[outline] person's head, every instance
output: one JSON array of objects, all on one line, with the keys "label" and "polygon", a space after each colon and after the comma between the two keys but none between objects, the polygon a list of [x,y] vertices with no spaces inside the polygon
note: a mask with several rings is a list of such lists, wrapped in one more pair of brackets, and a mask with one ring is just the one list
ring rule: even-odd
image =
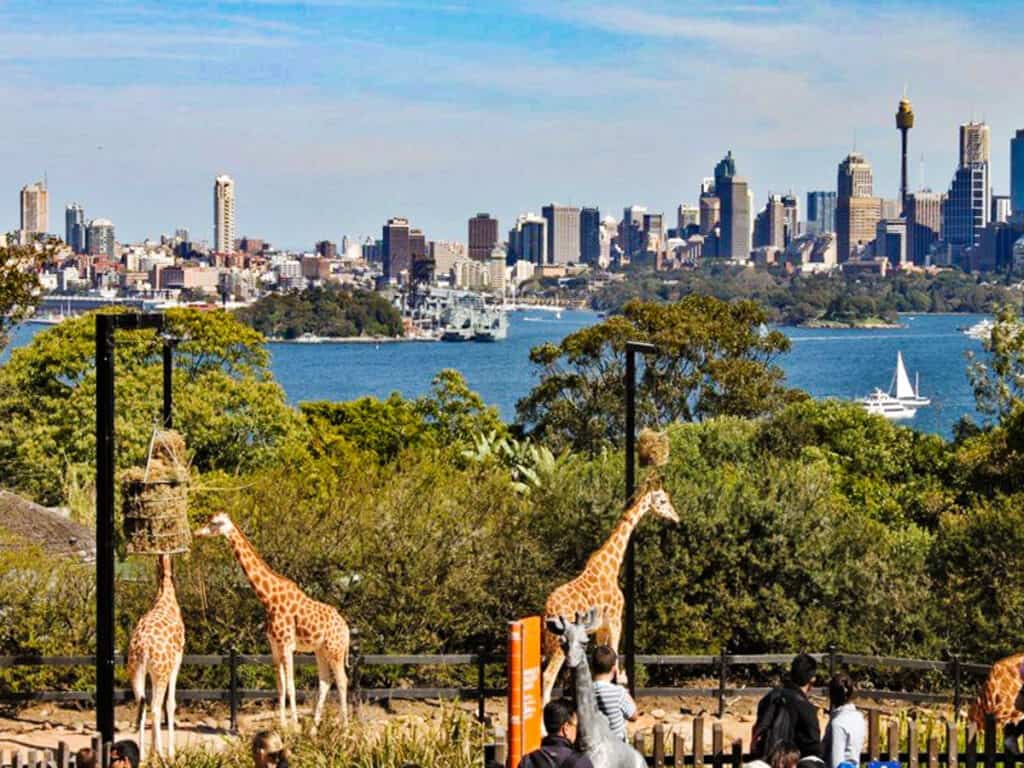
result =
[{"label": "person's head", "polygon": [[781,741],[772,749],[768,756],[766,761],[771,768],[795,768],[799,762],[801,754],[799,749],[794,743],[787,741]]},{"label": "person's head", "polygon": [[122,740],[114,743],[111,748],[111,768],[138,768],[140,760],[139,748],[135,742],[130,740]]},{"label": "person's head", "polygon": [[288,764],[287,757],[287,752],[280,737],[276,732],[264,730],[257,733],[254,737],[252,743],[252,755],[255,768],[287,768]]},{"label": "person's head", "polygon": [[546,732],[550,735],[561,735],[571,741],[575,741],[576,733],[576,713],[574,705],[570,700],[564,698],[550,700],[543,708],[543,721]]},{"label": "person's head", "polygon": [[813,657],[805,653],[801,653],[792,660],[790,671],[790,678],[793,684],[800,688],[807,688],[813,685],[817,668],[817,663]]},{"label": "person's head", "polygon": [[91,747],[84,747],[75,752],[75,764],[76,768],[95,768],[96,762],[96,755]]},{"label": "person's head", "polygon": [[830,705],[833,710],[849,702],[852,698],[854,690],[853,682],[847,674],[841,672],[834,675],[829,682],[829,695]]},{"label": "person's head", "polygon": [[591,660],[591,668],[594,676],[602,676],[611,674],[615,669],[617,661],[617,654],[612,648],[606,645],[601,645],[596,647],[592,653]]}]

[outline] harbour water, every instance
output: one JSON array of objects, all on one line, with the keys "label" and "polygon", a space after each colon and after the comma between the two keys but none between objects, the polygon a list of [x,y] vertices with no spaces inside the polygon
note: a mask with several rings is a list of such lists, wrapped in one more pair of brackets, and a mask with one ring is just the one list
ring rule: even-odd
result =
[{"label": "harbour water", "polygon": [[[441,343],[366,344],[269,344],[273,372],[292,403],[315,399],[348,400],[367,395],[385,397],[394,390],[409,398],[428,392],[432,378],[443,368],[457,368],[487,403],[497,406],[505,420],[514,419],[516,401],[527,393],[536,381],[536,372],[529,361],[529,348],[548,341],[556,342],[573,331],[599,321],[592,312],[564,311],[558,316],[550,312],[512,312],[506,341],[491,344]],[[955,423],[963,414],[978,418],[966,373],[965,351],[981,352],[981,343],[958,330],[982,319],[976,315],[918,315],[902,317],[903,328],[870,330],[781,328],[792,341],[791,351],[779,359],[789,385],[804,389],[814,396],[850,399],[868,394],[874,387],[888,389],[896,363],[896,353],[901,350],[911,379],[919,372],[921,394],[931,399],[931,405],[918,411],[915,417],[901,423],[914,428],[949,436]],[[22,345],[46,326],[23,326],[15,331],[11,346]]]}]

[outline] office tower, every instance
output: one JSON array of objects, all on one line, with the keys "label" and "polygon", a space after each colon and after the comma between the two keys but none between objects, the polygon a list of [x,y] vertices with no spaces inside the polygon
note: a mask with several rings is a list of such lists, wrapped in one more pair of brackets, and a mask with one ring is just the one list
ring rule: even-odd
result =
[{"label": "office tower", "polygon": [[468,221],[468,248],[469,258],[478,261],[486,261],[490,259],[492,250],[498,241],[498,221],[486,213],[478,213]]},{"label": "office tower", "polygon": [[542,215],[547,221],[547,251],[549,263],[554,264],[580,263],[580,209],[572,206],[565,206],[553,203],[542,208]]},{"label": "office tower", "polygon": [[901,134],[901,181],[899,201],[900,215],[905,216],[908,191],[907,180],[907,155],[908,133],[914,124],[914,114],[909,100],[905,97],[900,100],[896,117],[896,125]]},{"label": "office tower", "polygon": [[734,260],[748,260],[751,249],[751,204],[749,188],[746,180],[735,175],[736,171],[735,161],[730,151],[715,167],[715,192],[721,203],[721,229],[718,256]]},{"label": "office tower", "polygon": [[466,246],[462,243],[443,241],[429,241],[429,258],[433,265],[435,275],[448,275],[456,262],[466,260]]},{"label": "office tower", "polygon": [[798,201],[795,195],[790,193],[781,196],[784,215],[784,242],[787,245],[800,234]]},{"label": "office tower", "polygon": [[697,206],[693,206],[682,202],[677,209],[677,228],[680,232],[684,232],[689,226],[700,226],[700,208]]},{"label": "office tower", "polygon": [[944,195],[927,191],[919,191],[908,195],[906,211],[907,229],[907,243],[908,259],[918,266],[929,266],[929,252],[931,247],[940,237]]},{"label": "office tower", "polygon": [[525,213],[518,216],[514,227],[509,233],[509,246],[507,257],[509,264],[513,264],[517,261],[527,261],[536,265],[542,265],[551,263],[548,256],[547,219],[535,214]]},{"label": "office tower", "polygon": [[626,258],[631,259],[644,252],[646,245],[646,238],[644,228],[644,218],[647,213],[647,208],[639,205],[633,205],[624,209],[622,219],[619,225],[619,234],[618,243]]},{"label": "office tower", "polygon": [[220,175],[215,178],[214,193],[214,239],[213,248],[216,253],[230,253],[234,251],[235,235],[235,189],[233,180],[228,175]]},{"label": "office tower", "polygon": [[601,221],[599,208],[594,207],[583,207],[580,212],[580,236],[581,262],[593,266],[599,266],[601,251],[600,235]]},{"label": "office tower", "polygon": [[87,227],[86,236],[86,246],[88,254],[95,256],[104,256],[111,261],[115,256],[115,233],[113,223],[107,219],[99,218],[91,221]]},{"label": "office tower", "polygon": [[645,213],[643,217],[643,246],[642,251],[645,252],[652,247],[658,251],[664,242],[665,237],[663,219],[663,214]]},{"label": "office tower", "polygon": [[811,191],[807,193],[807,234],[819,235],[828,232],[835,232],[835,228],[837,193],[833,191],[822,191]]},{"label": "office tower", "polygon": [[944,207],[942,238],[948,246],[951,259],[956,264],[964,264],[966,248],[980,245],[982,231],[988,223],[991,211],[989,164],[989,129],[986,124],[971,122],[960,126],[960,165],[954,175]]},{"label": "office tower", "polygon": [[43,234],[47,232],[48,226],[48,193],[45,181],[41,181],[22,187],[20,195],[20,229],[27,235]]},{"label": "office tower", "polygon": [[315,244],[315,251],[319,257],[329,259],[337,259],[337,247],[335,243],[326,239],[325,241],[320,241]]},{"label": "office tower", "polygon": [[388,279],[397,279],[402,272],[408,273],[412,266],[412,260],[410,244],[410,229],[408,220],[399,216],[389,219],[383,228],[382,237],[383,276]]},{"label": "office tower", "polygon": [[905,219],[899,218],[883,219],[876,224],[875,243],[875,256],[885,258],[894,267],[900,267],[907,263],[908,259],[907,240],[907,224]]},{"label": "office tower", "polygon": [[735,160],[732,155],[731,150],[729,150],[724,158],[716,164],[714,172],[715,191],[718,192],[718,185],[721,180],[726,178],[730,178],[736,175]]},{"label": "office tower", "polygon": [[851,153],[838,165],[837,182],[836,219],[837,241],[837,258],[840,263],[847,262],[858,246],[871,242],[875,238],[877,224],[881,217],[880,200],[873,196],[873,176],[870,164],[859,153]]},{"label": "office tower", "polygon": [[1018,129],[1011,142],[1010,193],[1012,214],[1024,215],[1024,129]]},{"label": "office tower", "polygon": [[65,243],[78,255],[86,252],[86,228],[83,208],[77,202],[66,206],[65,217]]},{"label": "office tower", "polygon": [[786,224],[786,214],[781,195],[769,195],[765,208],[757,214],[754,226],[754,247],[769,247],[784,248],[786,244],[785,234]]},{"label": "office tower", "polygon": [[976,163],[990,163],[990,133],[989,126],[984,123],[969,122],[961,125],[959,134],[960,144],[960,165],[964,166]]},{"label": "office tower", "polygon": [[187,228],[176,228],[174,238],[181,242],[189,242],[191,241],[189,229]]},{"label": "office tower", "polygon": [[1006,195],[991,195],[991,203],[990,222],[1003,223],[1009,220],[1011,213],[1011,208],[1010,197]]},{"label": "office tower", "polygon": [[721,200],[711,192],[704,192],[699,199],[700,222],[700,234],[707,235],[712,232],[720,225],[721,213]]}]

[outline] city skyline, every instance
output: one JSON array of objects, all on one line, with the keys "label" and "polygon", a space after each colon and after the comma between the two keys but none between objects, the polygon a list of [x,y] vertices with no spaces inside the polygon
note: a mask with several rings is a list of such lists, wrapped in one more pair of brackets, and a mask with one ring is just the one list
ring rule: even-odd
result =
[{"label": "city skyline", "polygon": [[[502,239],[519,215],[553,201],[615,214],[634,203],[670,217],[679,203],[697,205],[700,181],[731,148],[758,204],[772,194],[834,188],[835,165],[855,147],[874,167],[876,194],[895,200],[899,190],[899,139],[891,113],[905,85],[918,119],[909,139],[909,188],[919,188],[919,160],[924,154],[926,186],[942,192],[958,166],[958,125],[982,119],[991,127],[991,180],[997,194],[1009,194],[1009,144],[1024,119],[1013,103],[1013,72],[1024,71],[1024,53],[1013,48],[1011,32],[1024,11],[1009,4],[902,4],[881,11],[863,3],[748,5],[675,13],[668,5],[625,6],[603,3],[553,8],[534,6],[335,2],[279,3],[143,4],[129,11],[103,2],[92,9],[55,1],[43,12],[22,1],[0,5],[0,92],[24,108],[11,110],[0,136],[13,189],[46,175],[54,212],[75,201],[114,220],[121,238],[132,242],[187,226],[198,239],[212,240],[208,184],[218,172],[231,174],[238,186],[236,235],[261,237],[280,247],[310,249],[315,240],[378,236],[383,221],[404,215],[433,240],[464,240],[467,217],[484,210],[498,219]],[[0,230],[16,230],[18,211],[0,206]]]}]

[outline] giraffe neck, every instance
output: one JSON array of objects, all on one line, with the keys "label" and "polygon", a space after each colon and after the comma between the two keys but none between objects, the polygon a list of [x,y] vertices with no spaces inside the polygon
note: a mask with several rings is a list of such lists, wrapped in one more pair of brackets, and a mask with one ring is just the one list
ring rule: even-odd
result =
[{"label": "giraffe neck", "polygon": [[156,601],[156,605],[160,606],[171,607],[175,610],[178,610],[175,588],[172,576],[171,557],[169,554],[160,554],[158,561],[158,572],[159,586]]},{"label": "giraffe neck", "polygon": [[271,603],[271,585],[280,580],[279,576],[263,561],[250,542],[238,528],[233,528],[228,538],[235,556],[246,575],[256,595],[265,606],[269,607]]},{"label": "giraffe neck", "polygon": [[630,538],[636,526],[649,509],[648,495],[644,495],[633,503],[626,511],[604,545],[592,556],[590,563],[599,566],[602,571],[610,571],[617,579]]}]

